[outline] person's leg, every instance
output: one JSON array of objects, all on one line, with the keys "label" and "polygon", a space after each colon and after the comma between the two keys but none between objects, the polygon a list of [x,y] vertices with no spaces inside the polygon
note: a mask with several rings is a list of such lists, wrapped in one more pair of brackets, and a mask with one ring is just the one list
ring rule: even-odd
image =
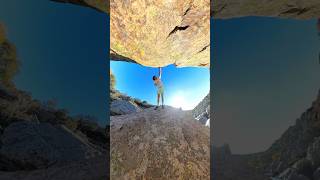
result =
[{"label": "person's leg", "polygon": [[162,108],[164,108],[164,96],[163,95],[164,93],[162,91],[161,96],[162,104]]},{"label": "person's leg", "polygon": [[154,108],[157,109],[159,105],[160,93],[158,91],[157,96],[157,106]]}]

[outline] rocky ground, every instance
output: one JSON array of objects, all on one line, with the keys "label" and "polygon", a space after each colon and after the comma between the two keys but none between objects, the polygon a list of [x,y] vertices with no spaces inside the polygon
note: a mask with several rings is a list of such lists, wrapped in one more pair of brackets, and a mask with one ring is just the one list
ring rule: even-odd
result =
[{"label": "rocky ground", "polygon": [[110,91],[110,116],[119,115],[129,114],[135,112],[139,112],[147,108],[153,107],[154,106],[145,101],[142,101],[136,98],[133,98],[124,94],[113,88],[111,88]]},{"label": "rocky ground", "polygon": [[111,72],[110,91],[110,110],[111,118],[110,131],[111,153],[111,178],[114,179],[210,179],[210,131],[209,127],[204,126],[203,122],[194,118],[202,116],[209,111],[209,95],[199,104],[196,110],[192,111],[185,111],[167,106],[163,109],[154,110],[154,106],[149,104],[145,101],[142,101],[125,95],[114,89],[116,79]]},{"label": "rocky ground", "polygon": [[34,100],[29,96],[21,92],[23,91],[9,92],[0,88],[0,173],[0,179],[59,179],[63,180],[82,179],[105,179],[109,176],[108,165],[108,154],[109,150],[108,139],[108,130],[89,120],[78,118],[69,117],[64,111],[55,109],[49,109],[40,103]]},{"label": "rocky ground", "polygon": [[246,179],[251,180],[259,179],[288,180],[320,180],[320,91],[317,99],[314,101],[309,109],[303,113],[301,117],[297,119],[296,124],[290,127],[269,149],[264,152],[246,155],[233,155],[228,147],[218,148],[212,148],[215,168],[214,169],[214,178],[223,180],[234,179]]},{"label": "rocky ground", "polygon": [[166,106],[165,109],[154,110],[153,108],[149,108],[142,111],[120,116],[112,116],[111,119],[110,141],[111,145],[111,178],[118,179],[210,179],[210,135],[209,128],[204,126],[192,117],[192,111],[184,111],[174,108]]}]

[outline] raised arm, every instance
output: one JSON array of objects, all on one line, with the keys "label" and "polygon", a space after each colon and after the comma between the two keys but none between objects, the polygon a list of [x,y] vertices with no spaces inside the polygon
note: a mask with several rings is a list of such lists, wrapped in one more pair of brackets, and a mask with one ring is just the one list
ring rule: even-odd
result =
[{"label": "raised arm", "polygon": [[159,79],[161,79],[162,72],[162,68],[160,66],[159,68]]}]

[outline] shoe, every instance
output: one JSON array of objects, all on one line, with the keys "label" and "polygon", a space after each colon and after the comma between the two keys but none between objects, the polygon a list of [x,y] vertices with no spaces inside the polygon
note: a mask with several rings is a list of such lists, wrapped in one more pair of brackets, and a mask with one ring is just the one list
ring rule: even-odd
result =
[{"label": "shoe", "polygon": [[158,106],[157,106],[153,109],[156,110],[158,109]]}]

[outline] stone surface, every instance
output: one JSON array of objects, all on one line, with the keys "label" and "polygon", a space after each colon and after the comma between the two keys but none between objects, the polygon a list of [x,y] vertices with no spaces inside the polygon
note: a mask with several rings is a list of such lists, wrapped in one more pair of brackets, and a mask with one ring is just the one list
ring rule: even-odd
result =
[{"label": "stone surface", "polygon": [[306,110],[296,122],[296,124],[288,128],[279,139],[275,141],[269,149],[263,152],[246,155],[237,155],[226,153],[221,153],[221,149],[217,151],[217,148],[212,148],[214,159],[213,164],[215,165],[214,169],[215,173],[213,178],[222,180],[233,179],[241,180],[240,179],[248,180],[265,179],[282,180],[308,180],[317,175],[319,166],[319,158],[320,150],[319,146],[320,130],[320,90],[317,99],[312,103],[311,107]]},{"label": "stone surface", "polygon": [[[294,0],[246,0],[211,0],[211,9],[210,13],[211,17],[219,19],[233,18],[237,17],[254,16],[282,17],[300,19],[309,19],[316,18],[320,17],[320,2],[317,0],[306,0],[304,1]],[[52,0],[54,1],[63,2],[67,2],[87,6],[103,11],[108,13],[109,5],[108,0]]]},{"label": "stone surface", "polygon": [[312,165],[316,167],[320,167],[320,137],[316,138],[314,142],[308,147],[307,155],[307,159],[309,159],[312,163]]},{"label": "stone surface", "polygon": [[110,106],[110,114],[113,115],[119,115],[128,114],[141,111],[141,109],[134,103],[130,101],[122,100],[113,100]]},{"label": "stone surface", "polygon": [[95,149],[94,146],[79,137],[63,127],[55,127],[48,123],[40,123],[40,124],[28,122],[16,122],[18,123],[13,123],[5,129],[1,139],[2,145],[0,151],[0,155],[14,162],[19,162],[25,165],[29,165],[31,169],[35,169],[46,168],[55,165],[62,165],[78,161],[89,159],[107,152]]},{"label": "stone surface", "polygon": [[239,17],[252,16],[282,17],[286,18],[303,19],[309,19],[316,18],[320,17],[320,0],[211,0],[211,16],[217,19],[222,19]]},{"label": "stone surface", "polygon": [[179,67],[190,66],[194,66],[209,67],[210,63],[210,0],[200,0],[196,1],[190,0],[176,0],[172,1],[162,0],[153,0],[149,1],[141,0],[130,1],[110,0],[110,42],[111,56],[115,57],[119,55],[145,66],[156,67],[161,67],[173,64]]},{"label": "stone surface", "polygon": [[203,124],[207,126],[210,126],[210,116],[211,118],[210,109],[210,93],[192,110],[193,112],[193,116]]},{"label": "stone surface", "polygon": [[74,163],[60,166],[50,167],[46,169],[42,169],[30,171],[22,171],[8,172],[0,171],[0,179],[3,180],[105,180],[109,178],[108,171],[108,161],[106,156],[99,156],[92,159],[87,160]]},{"label": "stone surface", "polygon": [[316,169],[313,175],[313,179],[316,180],[320,180],[320,167]]},{"label": "stone surface", "polygon": [[186,66],[209,67],[210,63],[210,16],[219,19],[252,16],[258,16],[279,17],[299,19],[308,19],[320,17],[320,1],[316,0],[260,0],[212,0],[210,5],[210,0],[201,0],[197,1],[193,0],[176,0],[172,1],[160,0],[153,0],[149,1],[143,0],[131,0],[127,1],[113,0],[109,1],[105,0],[54,0],[54,1],[74,3],[94,8],[107,13],[110,5],[110,24],[111,28],[110,37],[110,59],[137,63],[145,66],[156,67],[160,67],[172,64],[182,67]]},{"label": "stone surface", "polygon": [[146,109],[141,112],[122,116],[111,116],[111,123],[110,139],[111,145],[111,179],[210,179],[210,144],[209,140],[210,136],[209,128],[204,126],[194,119],[190,111],[184,111],[169,107],[164,108],[166,109],[155,110],[152,108]]}]

